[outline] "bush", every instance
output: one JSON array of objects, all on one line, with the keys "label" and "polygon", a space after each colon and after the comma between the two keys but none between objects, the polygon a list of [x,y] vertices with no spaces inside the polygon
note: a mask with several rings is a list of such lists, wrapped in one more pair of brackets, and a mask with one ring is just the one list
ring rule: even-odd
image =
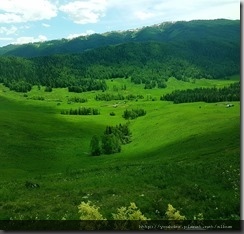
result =
[{"label": "bush", "polygon": [[80,219],[81,220],[106,220],[99,211],[100,207],[95,206],[97,205],[92,205],[90,201],[86,202],[88,203],[84,202],[80,202],[82,203],[78,206],[79,213],[81,214]]},{"label": "bush", "polygon": [[168,208],[165,214],[166,214],[166,215],[169,221],[170,220],[186,220],[186,217],[179,214],[181,213],[175,209],[171,204],[168,204]]},{"label": "bush", "polygon": [[[117,222],[115,222],[115,226],[114,229],[117,230],[137,230],[139,225],[139,221],[144,220],[150,220],[142,214],[142,213],[137,207],[135,203],[130,203],[130,206],[126,207],[122,207],[117,209],[117,213],[115,214],[113,213],[112,215],[114,220],[121,220]],[[127,220],[133,220],[133,222],[127,222]],[[135,221],[137,220],[138,222]]]},{"label": "bush", "polygon": [[80,216],[80,220],[89,220],[89,222],[81,222],[80,226],[81,230],[100,230],[103,226],[104,223],[102,222],[97,222],[97,220],[106,220],[99,211],[100,207],[96,206],[97,205],[92,205],[90,201],[86,202],[81,202],[81,203],[78,207],[78,211],[81,215]]},{"label": "bush", "polygon": [[141,213],[141,212],[137,207],[135,203],[130,203],[130,206],[126,207],[122,207],[117,209],[117,213],[116,214],[112,214],[114,220],[150,220]]},{"label": "bush", "polygon": [[52,87],[51,86],[47,86],[44,91],[47,92],[52,92]]}]

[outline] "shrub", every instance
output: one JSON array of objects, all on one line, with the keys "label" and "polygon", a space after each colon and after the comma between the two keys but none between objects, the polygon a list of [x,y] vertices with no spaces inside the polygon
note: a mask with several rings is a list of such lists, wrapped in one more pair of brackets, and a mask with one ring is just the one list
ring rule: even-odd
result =
[{"label": "shrub", "polygon": [[180,215],[180,212],[175,209],[171,204],[168,204],[168,208],[165,214],[166,214],[166,215],[169,221],[170,220],[184,220],[187,218],[184,216]]},{"label": "shrub", "polygon": [[[135,203],[130,203],[130,206],[126,207],[122,207],[117,209],[117,213],[115,214],[113,213],[112,215],[114,220],[121,220],[116,222],[115,221],[115,225],[114,229],[117,230],[137,230],[140,222],[142,220],[150,220],[142,214],[142,213],[137,207]],[[131,220],[134,220],[131,222],[127,222]],[[137,219],[137,223],[136,221]]]},{"label": "shrub", "polygon": [[135,203],[130,203],[130,206],[126,207],[122,207],[117,209],[117,214],[112,214],[114,220],[150,220],[146,217],[145,217],[137,207]]},{"label": "shrub", "polygon": [[47,92],[52,92],[52,87],[51,86],[47,86],[44,91]]},{"label": "shrub", "polygon": [[199,215],[194,215],[194,220],[204,220],[203,214],[201,213],[197,214]]},{"label": "shrub", "polygon": [[[89,222],[81,222],[80,225],[80,229],[83,230],[99,230],[103,227],[105,223],[101,222],[101,220],[106,220],[99,211],[100,207],[96,206],[97,205],[92,205],[90,201],[86,202],[81,202],[81,203],[78,207],[78,208],[80,215],[81,213],[80,220],[89,220]],[[96,220],[100,220],[99,222]]]},{"label": "shrub", "polygon": [[100,207],[95,206],[97,205],[92,205],[90,201],[86,202],[88,203],[84,202],[80,202],[82,203],[78,206],[79,213],[81,214],[80,219],[81,220],[106,220],[99,211]]}]

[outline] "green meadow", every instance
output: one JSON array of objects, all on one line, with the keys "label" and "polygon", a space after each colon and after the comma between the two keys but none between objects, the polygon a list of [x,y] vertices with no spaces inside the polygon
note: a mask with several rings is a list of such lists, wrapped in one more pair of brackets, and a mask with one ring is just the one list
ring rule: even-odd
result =
[{"label": "green meadow", "polygon": [[[201,212],[205,220],[240,219],[240,102],[232,102],[234,106],[226,109],[227,102],[211,103],[200,102],[179,104],[160,100],[161,96],[177,89],[191,89],[199,87],[224,87],[239,80],[236,76],[228,80],[214,80],[202,79],[185,82],[170,78],[165,89],[144,89],[144,85],[136,85],[131,83],[129,79],[122,79],[107,80],[108,90],[104,92],[100,91],[87,92],[78,94],[69,92],[67,88],[57,88],[50,92],[44,92],[45,87],[34,86],[31,91],[25,94],[12,91],[0,84],[0,213],[0,220],[19,219],[44,219],[59,220],[63,218],[73,220],[79,219],[77,206],[83,201],[90,201],[101,207],[101,213],[110,220],[112,218],[111,213],[115,213],[117,208],[135,202],[145,216],[152,219],[165,219],[165,214],[168,204],[172,205],[190,220]],[[122,146],[122,152],[110,155],[90,156],[90,141],[93,135],[102,136],[107,124],[112,126],[128,123],[132,134],[132,142]],[[144,99],[132,100],[96,101],[95,96],[102,93],[129,95],[143,95]],[[81,107],[99,108],[101,114],[96,116],[62,115],[61,111]],[[133,120],[125,120],[122,116],[125,109],[142,108],[146,110],[146,115]],[[25,185],[26,180],[39,184],[40,188],[28,189]],[[69,100],[73,97],[86,98],[88,102],[82,103],[74,103]],[[111,112],[115,112],[115,116],[110,116]],[[125,91],[121,88],[126,86]]]}]

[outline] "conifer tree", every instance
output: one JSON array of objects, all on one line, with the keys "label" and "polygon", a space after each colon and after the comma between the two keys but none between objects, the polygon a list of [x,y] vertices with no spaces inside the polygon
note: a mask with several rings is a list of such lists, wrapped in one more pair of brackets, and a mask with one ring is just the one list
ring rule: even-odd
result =
[{"label": "conifer tree", "polygon": [[98,136],[94,135],[91,140],[90,145],[91,155],[94,156],[99,156],[101,153],[101,149],[99,140]]}]

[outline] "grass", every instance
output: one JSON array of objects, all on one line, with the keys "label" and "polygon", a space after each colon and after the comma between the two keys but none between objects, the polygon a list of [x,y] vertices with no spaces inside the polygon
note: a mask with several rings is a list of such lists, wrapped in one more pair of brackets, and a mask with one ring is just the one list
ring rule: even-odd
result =
[{"label": "grass", "polygon": [[[123,206],[128,206],[130,202],[135,202],[145,216],[155,219],[163,219],[169,202],[190,220],[199,213],[203,213],[205,219],[232,219],[240,216],[240,102],[234,102],[234,107],[226,108],[225,103],[200,103],[174,104],[168,102],[160,101],[160,96],[176,89],[183,89],[201,87],[222,87],[237,81],[237,77],[233,77],[229,80],[209,80],[203,79],[188,83],[170,78],[166,89],[145,90],[143,85],[132,85],[128,79],[116,79],[108,81],[109,93],[117,93],[115,87],[123,94],[143,94],[144,99],[136,101],[95,101],[95,95],[101,91],[78,94],[68,93],[67,89],[55,89],[50,93],[44,92],[44,86],[39,90],[35,86],[27,95],[13,92],[0,85],[0,127],[1,131],[0,138],[1,145],[0,150],[0,180],[0,219],[60,219],[64,216],[68,219],[79,219],[77,207],[81,201],[90,200],[100,206],[106,217],[111,219],[111,213],[115,213],[117,208]],[[121,117],[126,108],[142,108],[148,111],[146,115],[130,122],[130,128],[132,132],[132,142],[122,147],[122,152],[118,154],[93,157],[89,156],[89,145],[91,137],[95,134],[101,135],[107,125],[114,125],[128,122]],[[81,106],[99,108],[102,114],[98,116],[69,116],[60,114],[61,110],[80,107]],[[69,103],[69,97],[83,97],[89,100],[85,103]],[[24,186],[26,180],[40,184],[40,189],[28,189]],[[32,97],[43,97],[45,100],[36,100]],[[119,90],[125,83],[127,90]],[[108,115],[113,111],[115,116]]]}]

